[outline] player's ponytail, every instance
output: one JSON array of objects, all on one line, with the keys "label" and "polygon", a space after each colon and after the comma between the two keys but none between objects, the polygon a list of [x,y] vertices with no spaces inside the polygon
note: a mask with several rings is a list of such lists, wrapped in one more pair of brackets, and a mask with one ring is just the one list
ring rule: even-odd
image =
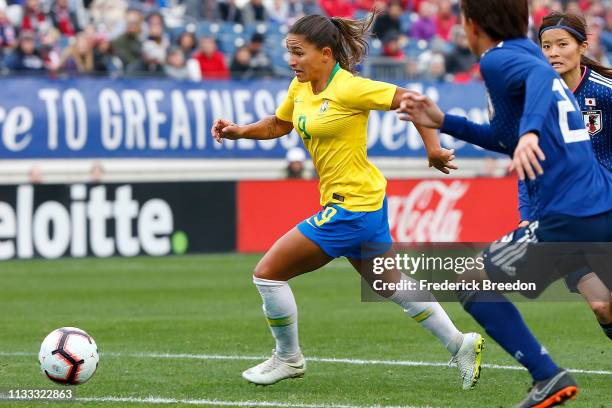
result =
[{"label": "player's ponytail", "polygon": [[[542,33],[547,30],[556,28],[565,30],[569,34],[580,44],[587,41],[587,24],[585,18],[581,15],[574,13],[553,12],[543,18],[539,33],[539,37],[541,42]],[[612,68],[607,67],[600,63],[582,54],[581,59],[581,65],[585,66],[605,77],[612,78]]]},{"label": "player's ponytail", "polygon": [[288,33],[299,35],[303,35],[307,41],[313,44],[318,48],[329,47],[331,48],[335,58],[342,68],[353,73],[356,73],[356,68],[363,60],[367,54],[369,33],[377,14],[373,11],[370,15],[363,19],[358,20],[335,17],[330,18],[319,15],[311,15],[300,18],[290,29]]}]

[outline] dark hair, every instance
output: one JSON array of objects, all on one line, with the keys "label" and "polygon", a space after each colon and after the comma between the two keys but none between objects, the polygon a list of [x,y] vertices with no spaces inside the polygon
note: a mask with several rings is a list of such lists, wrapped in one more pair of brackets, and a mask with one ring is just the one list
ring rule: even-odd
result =
[{"label": "dark hair", "polygon": [[[552,12],[543,18],[539,33],[539,38],[541,43],[542,33],[549,27],[558,27],[559,29],[563,29],[575,39],[579,45],[587,40],[587,24],[585,18],[581,15],[573,13]],[[612,78],[612,68],[606,67],[600,63],[582,54],[580,64],[585,66],[605,77]]]},{"label": "dark hair", "polygon": [[197,46],[197,40],[196,36],[193,32],[189,31],[183,31],[179,36],[176,41],[176,44],[180,46],[182,41],[183,36],[184,37],[189,37],[191,38],[193,42],[193,46],[191,47],[191,51],[195,49]]},{"label": "dark hair", "polygon": [[367,53],[369,32],[378,13],[372,12],[369,16],[363,19],[357,20],[335,17],[330,18],[320,15],[309,15],[301,18],[293,25],[289,31],[290,34],[303,35],[307,41],[313,44],[319,49],[326,47],[330,47],[335,58],[343,69],[355,73],[357,65],[362,62]]},{"label": "dark hair", "polygon": [[529,9],[527,0],[461,0],[461,10],[465,18],[474,21],[492,40],[497,41],[507,40],[517,38],[526,37],[528,31]]}]

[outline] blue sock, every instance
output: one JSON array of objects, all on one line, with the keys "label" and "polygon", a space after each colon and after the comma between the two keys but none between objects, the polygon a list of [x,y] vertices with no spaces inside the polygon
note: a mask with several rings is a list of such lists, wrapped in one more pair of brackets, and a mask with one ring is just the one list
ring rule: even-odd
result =
[{"label": "blue sock", "polygon": [[534,336],[526,325],[516,307],[502,295],[496,292],[475,292],[464,305],[464,309],[484,328],[489,335],[520,363],[526,367],[535,381],[540,381],[556,374],[558,368],[547,353]]}]

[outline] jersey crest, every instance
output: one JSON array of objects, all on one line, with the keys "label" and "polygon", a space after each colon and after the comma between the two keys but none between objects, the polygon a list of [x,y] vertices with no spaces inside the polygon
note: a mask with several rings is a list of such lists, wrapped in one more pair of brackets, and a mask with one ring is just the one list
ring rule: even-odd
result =
[{"label": "jersey crest", "polygon": [[319,113],[322,114],[328,109],[329,105],[329,100],[324,98],[320,108]]},{"label": "jersey crest", "polygon": [[589,111],[583,111],[583,116],[585,125],[588,131],[589,135],[594,135],[598,133],[602,130],[602,111],[598,110],[591,110]]}]

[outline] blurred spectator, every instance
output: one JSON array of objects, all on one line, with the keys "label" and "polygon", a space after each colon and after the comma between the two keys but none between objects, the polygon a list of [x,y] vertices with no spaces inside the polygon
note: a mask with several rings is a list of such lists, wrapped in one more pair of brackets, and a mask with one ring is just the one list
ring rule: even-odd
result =
[{"label": "blurred spectator", "polygon": [[532,13],[531,14],[536,31],[538,31],[544,17],[550,13],[549,2],[548,0],[533,0],[531,6]]},{"label": "blurred spectator", "polygon": [[456,25],[458,20],[457,16],[453,13],[452,4],[450,0],[440,0],[438,3],[438,10],[437,15],[435,19],[437,28],[437,33],[438,37],[446,41],[450,40],[450,32],[452,27]]},{"label": "blurred spectator", "polygon": [[287,163],[286,174],[287,179],[301,179],[305,178],[305,166],[306,154],[303,149],[297,147],[293,147],[287,151],[286,158]]},{"label": "blurred spectator", "polygon": [[39,165],[33,165],[28,172],[28,182],[31,184],[41,184],[42,182],[42,171]]},{"label": "blurred spectator", "polygon": [[443,54],[435,52],[426,52],[422,53],[419,59],[421,74],[421,79],[426,81],[435,82],[441,82],[445,80],[446,71],[445,66],[445,59]]},{"label": "blurred spectator", "polygon": [[274,75],[273,65],[271,59],[265,51],[264,46],[265,39],[263,35],[259,33],[254,33],[249,44],[249,50],[251,55],[250,66],[253,76],[258,78],[265,77],[270,77]]},{"label": "blurred spectator", "polygon": [[180,48],[172,48],[168,53],[167,59],[163,69],[166,75],[171,78],[181,80],[187,80],[191,79],[190,73],[186,63],[185,56]]},{"label": "blurred spectator", "polygon": [[323,11],[316,0],[303,0],[301,3],[301,14],[306,15],[319,14],[323,14]]},{"label": "blurred spectator", "polygon": [[243,22],[242,10],[235,4],[235,0],[227,0],[218,3],[219,15],[222,21],[228,22],[232,22],[242,24]]},{"label": "blurred spectator", "polygon": [[112,75],[117,72],[122,68],[122,64],[119,58],[114,55],[111,42],[110,41],[106,34],[99,34],[95,40],[94,57],[94,70],[96,74],[104,75],[108,74]]},{"label": "blurred spectator", "polygon": [[96,161],[92,164],[89,175],[90,181],[91,183],[98,184],[103,182],[105,172],[103,166],[100,162]]},{"label": "blurred spectator", "polygon": [[475,63],[477,62],[477,57],[470,51],[469,46],[465,32],[461,26],[455,25],[451,30],[452,49],[446,56],[446,69],[448,73],[453,74],[464,73],[470,71]]},{"label": "blurred spectator", "polygon": [[181,50],[186,58],[191,57],[197,45],[197,41],[196,37],[194,33],[189,31],[183,31],[180,35],[177,41],[177,45]]},{"label": "blurred spectator", "polygon": [[375,22],[372,29],[373,34],[379,39],[382,40],[386,37],[389,32],[401,33],[401,25],[400,18],[403,11],[399,1],[392,1],[389,5],[384,8],[384,12],[376,18]]},{"label": "blurred spectator", "polygon": [[246,46],[242,46],[237,49],[232,60],[230,67],[231,78],[239,80],[251,78],[253,76],[252,71],[250,66],[251,54],[249,48]]},{"label": "blurred spectator", "polygon": [[200,46],[199,51],[194,54],[193,58],[199,62],[201,73],[201,77],[204,79],[229,79],[229,71],[225,62],[224,55],[218,50],[214,38],[210,37],[202,37],[200,40]]},{"label": "blurred spectator", "polygon": [[158,77],[165,76],[164,66],[166,58],[166,50],[159,47],[153,40],[146,40],[142,46],[142,55],[140,59],[130,64],[126,67],[126,73],[132,76],[153,76]]},{"label": "blurred spectator", "polygon": [[417,21],[415,21],[411,27],[410,36],[415,39],[429,40],[436,35],[437,29],[436,23],[434,18],[437,11],[437,7],[428,1],[424,1],[420,4],[419,15]]},{"label": "blurred spectator", "polygon": [[[390,0],[355,0],[354,3],[355,8],[359,10],[369,12],[373,10],[379,10],[384,9],[388,6],[390,2],[393,2],[394,0],[388,1]],[[399,2],[402,9],[405,9],[405,4],[406,6],[407,1],[403,0]]]},{"label": "blurred spectator", "polygon": [[118,36],[123,28],[127,17],[128,4],[127,0],[93,0],[89,8],[93,23],[98,27],[102,27],[111,40]]},{"label": "blurred spectator", "polygon": [[58,29],[52,26],[48,26],[42,30],[40,34],[39,49],[40,55],[44,62],[46,67],[49,71],[56,72],[60,66],[60,59],[62,51],[59,45],[61,34]]},{"label": "blurred spectator", "polygon": [[76,11],[70,8],[68,0],[55,0],[55,3],[51,9],[50,15],[54,26],[59,30],[61,34],[67,37],[72,37],[79,31],[81,31],[77,16]]},{"label": "blurred spectator", "polygon": [[112,45],[116,56],[118,56],[124,67],[127,67],[137,63],[141,60],[142,52],[142,43],[140,37],[143,30],[143,15],[139,10],[131,9],[126,13],[126,31],[120,36],[112,42]]},{"label": "blurred spectator", "polygon": [[59,69],[63,72],[71,75],[86,74],[91,74],[94,70],[94,52],[88,39],[85,33],[79,33],[75,38],[74,42],[67,48],[64,51],[59,62]]},{"label": "blurred spectator", "polygon": [[321,8],[327,16],[334,17],[352,17],[354,13],[354,8],[352,2],[348,0],[319,0],[319,4]]},{"label": "blurred spectator", "polygon": [[580,6],[578,1],[568,1],[565,7],[566,12],[570,13],[581,14],[582,14],[582,10]]},{"label": "blurred spectator", "polygon": [[405,57],[404,53],[400,45],[400,35],[396,32],[392,31],[388,32],[383,42],[383,56],[396,60],[403,60]]},{"label": "blurred spectator", "polygon": [[217,0],[183,0],[182,3],[185,7],[185,15],[196,20],[201,20],[212,21],[216,19],[217,15]]},{"label": "blurred spectator", "polygon": [[243,14],[243,19],[245,24],[251,24],[255,22],[266,22],[268,19],[267,10],[263,3],[263,0],[251,0],[246,4],[242,10]]},{"label": "blurred spectator", "polygon": [[162,63],[166,58],[166,53],[170,45],[169,37],[165,33],[165,28],[163,18],[161,14],[155,12],[150,14],[147,18],[147,26],[148,30],[147,41],[151,43],[150,47],[154,46],[158,48],[157,52],[161,57]]},{"label": "blurred spectator", "polygon": [[8,19],[3,9],[0,9],[0,58],[8,51],[16,46],[17,41],[16,36],[16,32],[14,28]]},{"label": "blurred spectator", "polygon": [[21,31],[31,31],[37,34],[42,28],[49,24],[46,14],[41,10],[39,0],[25,0],[23,7],[23,15],[20,28]]},{"label": "blurred spectator", "polygon": [[612,8],[607,11],[605,21],[605,26],[601,32],[600,36],[602,45],[608,55],[608,59],[611,63],[612,61]]},{"label": "blurred spectator", "polygon": [[[480,77],[476,59],[469,51],[463,30],[458,25],[459,0],[180,0],[0,0],[0,69],[5,59],[18,70],[34,68],[38,57],[43,60],[44,67],[53,77],[55,72],[79,75],[83,70],[75,52],[85,40],[78,40],[79,46],[68,39],[84,34],[93,52],[93,72],[115,76],[126,70],[132,75],[138,67],[159,74],[161,68],[173,71],[172,77],[183,77],[185,68],[197,66],[197,74],[192,74],[191,79],[204,75],[209,78],[230,77],[226,63],[231,60],[231,77],[236,79],[289,75],[290,71],[275,70],[270,55],[281,57],[280,40],[276,42],[276,33],[269,34],[273,40],[265,43],[261,35],[250,42],[246,36],[258,31],[261,24],[284,25],[279,32],[285,32],[296,18],[306,14],[322,14],[360,18],[373,9],[382,11],[372,30],[380,41],[374,49],[383,60],[372,60],[372,64],[385,65],[384,58],[405,60],[404,53],[417,54],[420,65],[409,62],[399,70],[368,70],[375,75],[391,75],[418,80],[415,73],[438,81],[439,57],[433,57],[425,50],[444,50],[446,59],[446,81],[467,82]],[[612,54],[612,9],[608,6],[610,0],[529,0],[532,38],[536,38],[537,30],[543,16],[554,10],[566,10],[584,12],[590,27],[590,56],[608,65]],[[218,36],[228,50],[248,42],[248,49],[240,48],[232,55],[218,55],[216,48],[211,56],[205,56],[194,34],[196,30]],[[34,53],[16,52],[16,36],[23,27],[34,36]],[[183,31],[176,43],[183,51],[168,58],[169,34]],[[215,24],[224,21],[250,24],[242,30],[228,30]],[[147,41],[147,63],[141,57],[143,42]],[[143,10],[152,11],[145,26]],[[191,58],[196,47],[199,57],[197,61]]]},{"label": "blurred spectator", "polygon": [[5,65],[10,71],[17,72],[45,72],[45,65],[36,46],[34,34],[30,31],[22,31],[19,37],[17,48],[5,58]]},{"label": "blurred spectator", "polygon": [[405,69],[405,75],[407,80],[412,81],[419,79],[420,75],[418,62],[416,58],[408,58],[406,62]]},{"label": "blurred spectator", "polygon": [[284,24],[288,21],[289,17],[289,6],[286,0],[268,0],[264,2],[266,9],[270,22],[277,24]]},{"label": "blurred spectator", "polygon": [[602,62],[606,66],[610,65],[607,55],[606,50],[602,44],[601,37],[605,24],[605,22],[603,18],[597,16],[593,17],[587,17],[587,23],[589,30],[589,47],[586,55],[597,61]]}]

